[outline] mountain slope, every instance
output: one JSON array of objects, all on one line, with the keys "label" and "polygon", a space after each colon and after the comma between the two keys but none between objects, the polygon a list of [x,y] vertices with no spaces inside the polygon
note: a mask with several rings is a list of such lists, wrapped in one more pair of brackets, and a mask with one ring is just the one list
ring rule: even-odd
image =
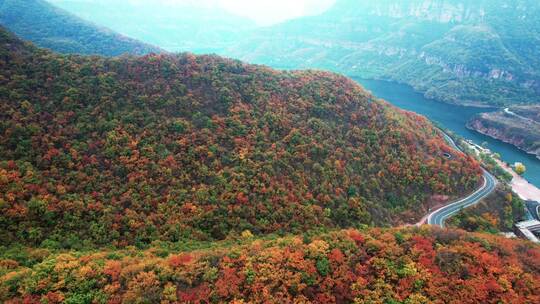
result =
[{"label": "mountain slope", "polygon": [[[433,126],[423,117],[397,109],[367,93],[352,80],[325,72],[282,72],[213,56],[173,55],[153,55],[137,58],[106,58],[57,55],[21,42],[5,31],[0,32],[0,241],[5,244],[21,243],[73,248],[99,245],[145,245],[154,241],[205,240],[221,239],[244,230],[259,234],[278,232],[300,232],[319,227],[348,227],[361,224],[395,224],[415,221],[428,209],[432,194],[460,195],[473,189],[480,180],[479,166],[475,161],[451,150]],[[455,154],[452,159],[445,159],[444,152]]]},{"label": "mountain slope", "polygon": [[526,103],[539,102],[540,84],[540,73],[535,67],[540,66],[539,52],[540,38],[540,4],[533,0],[512,1],[508,0],[482,1],[440,0],[382,1],[352,0],[339,0],[331,10],[319,16],[302,18],[256,32],[231,49],[227,55],[250,61],[285,68],[323,68],[344,73],[350,76],[386,79],[406,83],[425,93],[427,97],[453,103],[500,105],[510,103]]},{"label": "mountain slope", "polygon": [[32,41],[41,47],[48,48],[61,53],[95,54],[109,56],[116,56],[124,54],[142,55],[162,51],[158,48],[115,33],[105,28],[98,27],[55,7],[43,0],[0,0],[0,24],[25,39]]}]

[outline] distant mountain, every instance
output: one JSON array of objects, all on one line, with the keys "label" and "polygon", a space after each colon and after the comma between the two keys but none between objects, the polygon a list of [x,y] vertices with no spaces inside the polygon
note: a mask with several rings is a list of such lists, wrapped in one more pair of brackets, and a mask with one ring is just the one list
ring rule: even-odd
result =
[{"label": "distant mountain", "polygon": [[[361,224],[397,224],[416,222],[428,211],[433,195],[458,196],[475,188],[481,177],[479,166],[472,158],[453,151],[427,119],[398,109],[370,95],[352,80],[325,71],[281,72],[214,56],[174,55],[156,55],[110,58],[57,55],[22,42],[4,31],[0,31],[0,244],[22,243],[32,245],[48,244],[60,247],[146,245],[154,241],[217,240],[247,229],[258,235],[282,232],[303,232],[319,227],[349,227]],[[443,153],[453,153],[453,159],[445,158]]]},{"label": "distant mountain", "polygon": [[157,4],[152,1],[108,0],[80,1],[66,0],[51,0],[50,2],[75,14],[80,17],[112,29],[118,32],[151,44],[160,46],[169,51],[179,52],[210,53],[219,53],[243,37],[247,31],[255,28],[254,22],[246,18],[230,14],[221,9],[217,9],[210,6],[183,4]]},{"label": "distant mountain", "polygon": [[127,53],[127,54],[140,55],[163,51],[158,48],[118,34],[110,30],[82,20],[77,17],[42,0],[0,0],[0,24],[4,26],[24,39],[29,40],[42,47],[47,48],[63,53],[94,54],[109,56],[115,56]]},{"label": "distant mountain", "polygon": [[322,68],[344,73],[350,76],[391,80],[409,84],[429,97],[452,103],[500,105],[504,104],[540,102],[540,22],[540,2],[533,0],[485,0],[475,1],[453,0],[420,0],[398,1],[338,0],[333,8],[320,16],[301,18],[258,31],[228,51],[227,55],[253,62],[285,68]]}]

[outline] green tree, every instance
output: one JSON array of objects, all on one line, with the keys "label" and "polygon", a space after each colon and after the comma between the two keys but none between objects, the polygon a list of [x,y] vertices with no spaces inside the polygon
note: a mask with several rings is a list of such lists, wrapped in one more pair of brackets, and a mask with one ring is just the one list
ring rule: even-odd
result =
[{"label": "green tree", "polygon": [[518,163],[517,165],[516,163],[515,169],[516,173],[520,175],[521,175],[525,174],[526,170],[527,170],[525,165],[524,165],[520,163]]}]

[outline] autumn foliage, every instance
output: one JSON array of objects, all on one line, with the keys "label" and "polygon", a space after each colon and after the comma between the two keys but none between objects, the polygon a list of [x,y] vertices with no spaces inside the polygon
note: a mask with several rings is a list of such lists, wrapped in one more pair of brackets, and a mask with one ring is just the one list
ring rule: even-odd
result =
[{"label": "autumn foliage", "polygon": [[157,247],[144,251],[130,249],[109,252],[44,254],[29,251],[28,256],[39,255],[40,259],[31,264],[21,265],[28,261],[0,260],[0,301],[7,303],[103,303],[540,303],[540,248],[530,243],[493,236],[472,234],[459,231],[421,228],[417,229],[387,230],[375,229],[367,231],[348,230],[303,237],[293,236],[264,241],[256,240],[225,247],[218,244],[212,249],[185,253],[168,253]]},{"label": "autumn foliage", "polygon": [[392,224],[416,221],[427,209],[432,194],[459,194],[473,189],[479,181],[480,173],[477,163],[458,152],[450,161],[441,155],[450,149],[426,118],[399,110],[371,96],[350,79],[318,71],[282,72],[213,56],[175,55],[151,55],[144,57],[103,58],[59,55],[28,45],[1,30],[0,37],[0,242],[4,244],[22,243],[53,248],[84,248],[107,245],[122,247],[128,245],[147,246],[154,240],[174,242],[187,239],[206,240],[225,239],[229,234],[249,230],[255,235],[305,231],[314,227],[349,227],[360,224]]}]

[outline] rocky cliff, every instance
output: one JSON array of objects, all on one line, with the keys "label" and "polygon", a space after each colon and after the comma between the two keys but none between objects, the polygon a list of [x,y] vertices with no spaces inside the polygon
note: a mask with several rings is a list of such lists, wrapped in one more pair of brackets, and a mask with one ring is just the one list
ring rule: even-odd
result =
[{"label": "rocky cliff", "polygon": [[440,0],[423,0],[401,1],[390,0],[374,1],[344,0],[336,3],[335,9],[340,12],[349,11],[351,7],[356,7],[362,10],[355,11],[361,14],[385,17],[400,18],[413,17],[419,19],[445,23],[452,22],[461,22],[469,20],[478,20],[484,18],[486,14],[486,10],[484,4],[488,1],[462,1]]},{"label": "rocky cliff", "polygon": [[540,123],[533,119],[517,114],[519,110],[523,112],[526,108],[529,113],[540,112],[540,107],[520,107],[518,108],[506,109],[502,111],[490,113],[484,113],[475,117],[468,122],[467,127],[480,133],[513,145],[526,152],[535,155],[540,159]]}]

